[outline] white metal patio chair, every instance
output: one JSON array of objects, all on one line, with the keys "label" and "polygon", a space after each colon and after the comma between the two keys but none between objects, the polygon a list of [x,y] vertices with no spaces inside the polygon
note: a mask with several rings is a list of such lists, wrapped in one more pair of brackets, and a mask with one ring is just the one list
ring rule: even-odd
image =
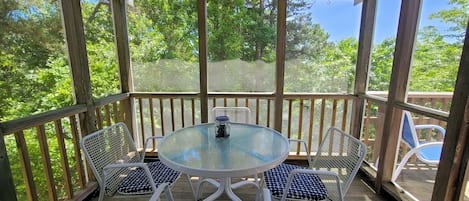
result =
[{"label": "white metal patio chair", "polygon": [[251,123],[250,121],[251,113],[249,108],[247,107],[214,107],[212,110],[213,118],[213,122],[217,116],[227,116],[229,117],[229,121],[233,122],[242,123]]},{"label": "white metal patio chair", "polygon": [[135,195],[152,194],[150,200],[159,200],[160,195],[164,192],[167,200],[174,200],[170,188],[175,181],[179,178],[180,172],[170,169],[159,161],[147,163],[145,163],[137,150],[131,135],[127,127],[124,123],[120,122],[85,136],[79,143],[100,187],[99,197],[99,201],[102,201],[105,195],[112,196],[116,194],[127,195]]},{"label": "white metal patio chair", "polygon": [[429,124],[421,125],[414,125],[411,113],[407,111],[403,111],[403,119],[401,136],[401,140],[408,146],[410,150],[406,153],[402,159],[394,172],[392,177],[392,181],[396,181],[396,180],[410,158],[412,156],[415,154],[419,160],[425,163],[434,165],[438,164],[440,159],[443,143],[444,142],[426,142],[420,140],[417,134],[417,129],[429,129],[436,130],[441,133],[444,138],[445,134],[445,129],[438,125]]},{"label": "white metal patio chair", "polygon": [[[313,160],[311,161],[309,152],[310,151],[306,151],[309,164],[308,168],[284,163],[264,173],[263,190],[264,200],[268,200],[272,199],[279,200],[343,200],[366,154],[367,150],[366,145],[359,140],[335,127],[328,128],[328,130]],[[308,150],[305,142],[301,141],[305,148]]]}]

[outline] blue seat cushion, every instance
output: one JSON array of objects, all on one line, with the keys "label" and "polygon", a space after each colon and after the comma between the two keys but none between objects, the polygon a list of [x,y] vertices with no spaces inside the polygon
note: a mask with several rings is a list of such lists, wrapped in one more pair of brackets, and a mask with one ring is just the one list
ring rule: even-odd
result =
[{"label": "blue seat cushion", "polygon": [[[291,188],[288,190],[287,198],[309,200],[324,200],[328,198],[327,190],[324,184],[321,180],[317,175],[305,174],[299,174],[294,177]],[[266,186],[271,192],[272,196],[279,198],[281,198],[286,185],[289,173],[294,169],[304,169],[304,167],[288,164],[282,163],[282,164],[264,173],[264,178]]]},{"label": "blue seat cushion", "polygon": [[[442,145],[438,145],[440,146],[431,146],[424,148],[423,148],[417,153],[423,158],[427,160],[439,161],[441,156],[442,149]],[[421,144],[425,144],[427,142],[420,142]]]},{"label": "blue seat cushion", "polygon": [[[123,179],[118,188],[117,192],[121,194],[147,194],[152,192],[152,190],[148,180],[142,168],[137,168],[129,173],[128,176]],[[151,173],[157,187],[161,184],[166,183],[172,183],[176,181],[180,174],[180,172],[171,169],[159,161],[155,161],[157,162],[152,162],[148,163],[148,168]]]}]

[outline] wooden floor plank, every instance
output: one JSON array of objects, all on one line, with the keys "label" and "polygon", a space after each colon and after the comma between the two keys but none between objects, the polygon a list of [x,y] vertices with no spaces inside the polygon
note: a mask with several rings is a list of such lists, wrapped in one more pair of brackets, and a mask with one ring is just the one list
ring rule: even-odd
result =
[{"label": "wooden floor plank", "polygon": [[[353,182],[344,200],[351,201],[387,201],[392,199],[383,197],[375,194],[375,193],[366,183],[360,176],[357,176]],[[194,197],[191,192],[189,185],[185,177],[181,177],[175,184],[172,189],[173,195],[176,201],[194,201]],[[232,191],[244,201],[254,201],[256,196],[256,190],[251,186],[243,186],[239,188]],[[117,197],[104,199],[107,201],[129,201],[127,200],[136,201],[147,201],[149,198],[149,196],[134,196],[130,197],[126,196],[125,197],[119,196]],[[205,198],[212,193],[216,191],[215,187],[209,185],[204,185],[204,193],[201,198]],[[231,200],[224,194],[218,198],[217,201],[229,201]],[[194,177],[191,179],[194,187],[198,179]],[[98,201],[97,197],[95,197],[90,201]],[[164,194],[161,200],[166,200]]]}]

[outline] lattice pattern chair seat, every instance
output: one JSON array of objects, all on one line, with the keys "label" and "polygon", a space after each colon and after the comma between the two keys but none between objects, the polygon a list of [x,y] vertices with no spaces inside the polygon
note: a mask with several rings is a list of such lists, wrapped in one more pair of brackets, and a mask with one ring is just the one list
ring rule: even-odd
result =
[{"label": "lattice pattern chair seat", "polygon": [[[299,199],[308,200],[322,200],[326,199],[328,195],[326,187],[319,177],[317,175],[309,174],[299,174],[292,179],[291,189],[289,187],[287,198]],[[306,168],[299,166],[284,163],[267,172],[266,171],[264,179],[265,185],[271,192],[272,196],[277,197],[281,197],[287,184],[288,177],[291,172],[296,169],[304,169]]]},{"label": "lattice pattern chair seat", "polygon": [[[131,195],[138,194],[147,194],[152,192],[152,188],[148,179],[145,174],[145,169],[139,168],[134,170],[133,170],[123,179],[118,188],[117,191],[120,194],[127,194]],[[150,172],[157,187],[158,186],[165,183],[173,183],[179,178],[180,172],[174,170],[169,168],[165,165],[159,161],[151,162],[147,164]]]},{"label": "lattice pattern chair seat", "polygon": [[[313,160],[311,160],[308,148],[306,142],[299,140],[289,140],[291,141],[300,142],[306,150],[309,166],[308,168],[286,164],[285,163],[264,173],[263,187],[264,195],[264,200],[274,199],[279,200],[342,200],[349,188],[367,152],[366,145],[359,140],[335,127],[331,127],[327,132]],[[270,192],[271,196],[265,196]]]},{"label": "lattice pattern chair seat", "polygon": [[174,200],[170,188],[181,174],[169,168],[160,162],[155,162],[148,164],[143,162],[143,157],[141,157],[135,146],[134,142],[126,125],[122,122],[118,123],[85,136],[79,143],[100,187],[99,200],[102,201],[105,195],[112,196],[116,193],[125,194],[148,194],[153,193],[152,199],[158,199],[160,194],[165,192],[167,200]]}]

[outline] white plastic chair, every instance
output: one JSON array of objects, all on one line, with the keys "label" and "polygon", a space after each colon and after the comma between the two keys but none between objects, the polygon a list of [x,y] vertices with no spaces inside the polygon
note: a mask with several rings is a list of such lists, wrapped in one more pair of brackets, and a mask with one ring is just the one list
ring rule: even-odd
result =
[{"label": "white plastic chair", "polygon": [[401,139],[410,149],[404,156],[394,172],[392,177],[392,181],[396,181],[396,180],[410,158],[412,156],[415,154],[419,160],[427,164],[435,165],[439,163],[440,158],[443,144],[443,142],[426,142],[420,140],[417,134],[417,129],[434,129],[441,133],[444,138],[445,134],[445,129],[440,126],[431,124],[419,125],[414,125],[411,113],[407,111],[403,111],[403,121],[402,126]]},{"label": "white plastic chair", "polygon": [[[269,199],[282,200],[343,200],[347,192],[363,161],[367,151],[366,145],[359,140],[335,127],[328,128],[328,130],[312,162],[308,151],[307,156],[309,164],[309,168],[284,163],[264,173],[264,186],[263,190],[264,196],[264,200],[271,200]],[[304,146],[308,150],[306,143],[301,141]],[[270,198],[267,194],[270,192]]]},{"label": "white plastic chair", "polygon": [[213,122],[217,116],[228,116],[230,122],[245,123],[251,123],[250,119],[251,115],[250,110],[248,107],[214,107],[212,110],[213,118]]},{"label": "white plastic chair", "polygon": [[149,163],[145,163],[136,148],[127,126],[121,122],[108,127],[85,136],[79,143],[100,187],[99,197],[99,201],[102,201],[105,195],[112,196],[116,193],[123,195],[153,194],[149,200],[158,200],[161,193],[165,192],[167,200],[174,200],[170,188],[175,181],[179,178],[180,173],[169,168],[159,161]]}]

